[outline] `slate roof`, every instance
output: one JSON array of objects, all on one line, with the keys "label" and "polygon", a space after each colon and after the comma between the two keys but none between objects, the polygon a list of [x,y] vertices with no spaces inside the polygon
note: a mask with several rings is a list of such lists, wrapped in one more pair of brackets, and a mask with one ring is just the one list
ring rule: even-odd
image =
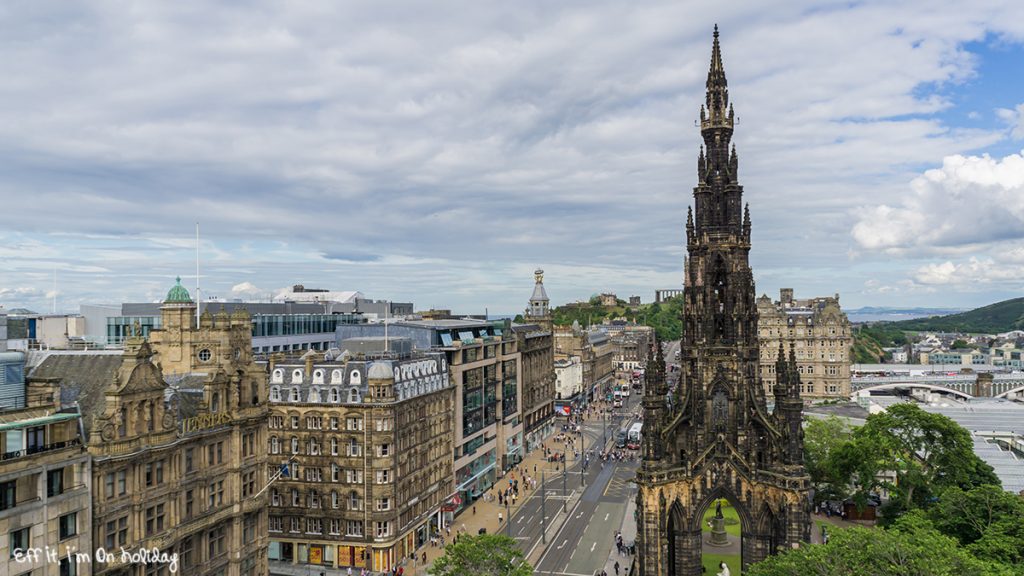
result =
[{"label": "slate roof", "polygon": [[122,363],[122,355],[119,350],[116,354],[99,352],[93,353],[60,354],[50,353],[43,353],[41,359],[33,353],[30,362],[35,363],[28,375],[31,378],[60,378],[60,397],[62,406],[71,406],[77,401],[82,417],[87,439],[90,432],[93,419],[103,413],[105,406],[105,390],[113,380]]}]

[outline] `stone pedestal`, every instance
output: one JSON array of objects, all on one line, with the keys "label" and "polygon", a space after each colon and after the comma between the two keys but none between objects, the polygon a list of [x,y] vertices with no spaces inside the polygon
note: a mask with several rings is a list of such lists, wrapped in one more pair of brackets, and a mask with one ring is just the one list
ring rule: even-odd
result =
[{"label": "stone pedestal", "polygon": [[708,545],[721,547],[728,546],[729,544],[725,527],[725,518],[717,517],[711,518],[711,529],[710,538],[707,542]]}]

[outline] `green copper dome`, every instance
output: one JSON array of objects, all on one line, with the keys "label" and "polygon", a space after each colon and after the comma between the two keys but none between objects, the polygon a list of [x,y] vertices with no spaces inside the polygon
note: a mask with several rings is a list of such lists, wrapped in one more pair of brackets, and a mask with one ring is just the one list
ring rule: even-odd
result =
[{"label": "green copper dome", "polygon": [[177,284],[169,290],[165,303],[192,303],[192,300],[188,291],[181,284],[180,276],[176,278]]}]

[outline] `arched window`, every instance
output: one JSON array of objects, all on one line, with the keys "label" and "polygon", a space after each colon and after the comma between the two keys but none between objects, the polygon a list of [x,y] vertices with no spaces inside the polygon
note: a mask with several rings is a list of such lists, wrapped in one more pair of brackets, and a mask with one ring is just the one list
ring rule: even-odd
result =
[{"label": "arched window", "polygon": [[300,402],[301,399],[299,387],[293,387],[290,391],[290,402]]},{"label": "arched window", "polygon": [[313,372],[313,384],[324,384],[324,369],[318,369]]},{"label": "arched window", "polygon": [[277,402],[281,401],[280,387],[276,386],[272,386],[270,390],[270,401]]},{"label": "arched window", "polygon": [[360,397],[358,388],[351,388],[349,392],[349,396],[348,401],[351,403],[356,403],[360,402]]},{"label": "arched window", "polygon": [[331,378],[331,384],[342,384],[342,372],[339,368],[332,371]]},{"label": "arched window", "polygon": [[299,454],[299,439],[293,435],[291,438],[291,454]]},{"label": "arched window", "polygon": [[350,384],[356,385],[361,383],[361,377],[360,373],[356,370],[352,370],[350,373]]},{"label": "arched window", "polygon": [[283,383],[283,370],[279,368],[274,370],[272,375],[271,382],[274,383]]},{"label": "arched window", "polygon": [[340,403],[340,392],[338,388],[332,387],[329,392],[329,402],[334,403]]},{"label": "arched window", "polygon": [[279,440],[277,436],[271,436],[270,441],[270,450],[271,454],[278,454],[280,451],[280,444]]},{"label": "arched window", "polygon": [[339,500],[339,496],[337,492],[332,490],[331,495],[331,504],[332,508],[336,509],[339,508],[340,503]]},{"label": "arched window", "polygon": [[250,384],[251,400],[251,404],[255,406],[259,404],[259,387],[257,382],[253,382]]},{"label": "arched window", "polygon": [[309,395],[309,403],[320,403],[320,395],[319,388],[315,387],[311,387]]},{"label": "arched window", "polygon": [[292,373],[292,383],[301,383],[303,378],[303,371],[300,369],[295,369]]}]

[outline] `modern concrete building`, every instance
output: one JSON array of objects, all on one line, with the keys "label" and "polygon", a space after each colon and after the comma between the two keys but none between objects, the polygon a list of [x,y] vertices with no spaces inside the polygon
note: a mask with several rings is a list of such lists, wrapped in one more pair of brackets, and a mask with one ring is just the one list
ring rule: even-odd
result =
[{"label": "modern concrete building", "polygon": [[801,379],[801,397],[806,400],[817,400],[849,398],[852,337],[849,320],[839,306],[839,296],[794,300],[792,289],[782,288],[779,301],[773,303],[766,294],[757,299],[760,365],[760,371],[766,396],[770,398],[776,381],[775,370],[780,341],[787,353],[793,347]]},{"label": "modern concrete building", "polygon": [[[74,552],[92,553],[90,490],[90,461],[80,437],[80,416],[76,408],[62,408],[58,390],[46,384],[27,388],[24,376],[25,356],[19,352],[0,352],[0,478],[0,574],[54,576],[90,573],[89,563],[78,564]],[[53,557],[24,555],[31,548],[52,552]]]},{"label": "modern concrete building", "polygon": [[8,338],[7,325],[7,312],[0,306],[0,353],[7,351],[7,342]]},{"label": "modern concrete building", "polygon": [[310,568],[315,574],[324,567],[387,572],[420,547],[447,524],[442,508],[453,491],[452,442],[455,396],[445,356],[442,352],[412,352],[409,343],[390,341],[386,353],[383,337],[342,343],[348,352],[336,358],[309,350],[302,358],[270,359],[270,462],[289,469],[270,489],[269,552],[271,573],[287,573],[286,566]]},{"label": "modern concrete building", "polygon": [[25,351],[32,349],[61,349],[76,348],[81,349],[87,345],[85,338],[85,319],[79,315],[57,314],[13,313],[9,311],[7,320],[8,336],[7,348]]},{"label": "modern concrete building", "polygon": [[[211,314],[245,312],[251,321],[251,349],[254,354],[265,355],[276,352],[289,352],[308,349],[325,350],[334,345],[335,330],[339,324],[367,322],[367,318],[355,311],[355,304],[336,304],[325,302],[294,303],[290,302],[271,303],[261,302],[203,302],[199,312]],[[160,303],[127,303],[115,308],[97,305],[83,305],[81,309],[86,322],[87,339],[96,340],[98,334],[104,334],[98,341],[106,346],[119,347],[137,326],[144,337],[148,337],[151,331],[161,327],[162,315]]]}]

